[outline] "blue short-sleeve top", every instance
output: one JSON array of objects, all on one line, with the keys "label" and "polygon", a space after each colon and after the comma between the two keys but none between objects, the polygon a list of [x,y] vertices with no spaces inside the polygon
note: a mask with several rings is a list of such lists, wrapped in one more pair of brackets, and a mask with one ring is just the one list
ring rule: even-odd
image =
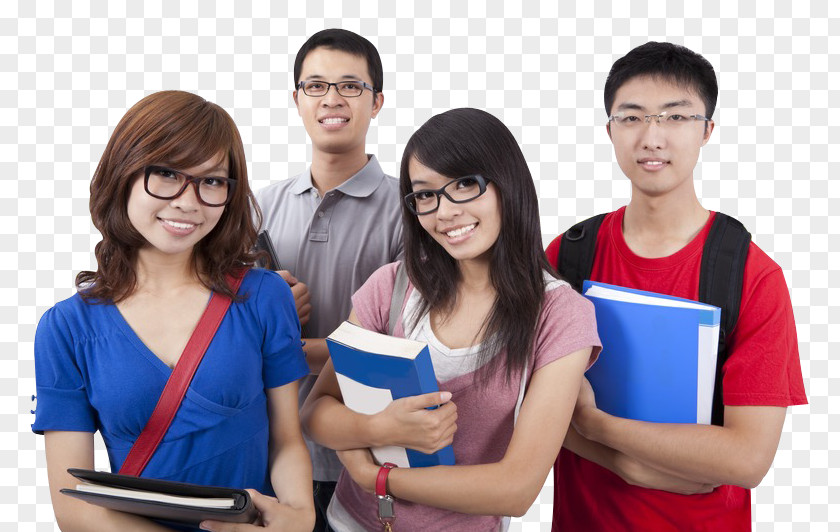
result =
[{"label": "blue short-sleeve top", "polygon": [[[285,385],[308,374],[300,337],[300,327],[292,294],[286,282],[275,273],[254,268],[247,273],[238,292],[248,298],[232,304],[212,340],[171,425],[142,476],[203,484],[255,489],[272,493],[268,476],[269,431],[265,389]],[[106,445],[112,471],[117,472],[153,410],[172,370],[144,345],[112,303],[90,304],[77,294],[47,310],[38,326],[35,339],[37,406],[32,431],[100,431]]]}]

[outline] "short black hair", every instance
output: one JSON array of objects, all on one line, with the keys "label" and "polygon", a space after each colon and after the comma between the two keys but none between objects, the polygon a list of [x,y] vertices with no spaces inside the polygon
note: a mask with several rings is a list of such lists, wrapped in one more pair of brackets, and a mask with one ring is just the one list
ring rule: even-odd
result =
[{"label": "short black hair", "polygon": [[641,76],[647,76],[670,81],[695,91],[704,102],[706,117],[711,119],[716,106],[718,94],[717,78],[713,66],[703,56],[683,46],[666,42],[655,42],[651,41],[635,48],[614,63],[607,77],[604,90],[604,101],[607,114],[610,114],[618,89],[629,80]]},{"label": "short black hair", "polygon": [[337,28],[321,30],[313,35],[302,45],[295,59],[293,72],[295,89],[297,89],[304,60],[309,53],[319,47],[342,51],[347,53],[365,58],[375,92],[381,92],[383,88],[383,69],[379,53],[375,46],[365,38],[353,32]]}]

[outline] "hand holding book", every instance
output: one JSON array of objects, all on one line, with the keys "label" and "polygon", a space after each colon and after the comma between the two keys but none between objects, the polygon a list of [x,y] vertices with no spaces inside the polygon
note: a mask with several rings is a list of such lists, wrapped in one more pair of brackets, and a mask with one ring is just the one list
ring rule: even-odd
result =
[{"label": "hand holding book", "polygon": [[307,525],[307,521],[300,518],[299,512],[305,511],[281,503],[275,498],[264,495],[254,490],[248,489],[253,504],[259,513],[259,520],[253,524],[241,524],[210,520],[203,521],[199,525],[201,529],[213,532],[240,532],[274,530],[305,532],[310,532],[313,528]]},{"label": "hand holding book", "polygon": [[425,343],[376,333],[345,321],[326,340],[344,404],[357,413],[367,415],[387,426],[373,431],[383,436],[381,444],[372,446],[372,453],[378,463],[390,462],[402,467],[420,467],[436,465],[454,465],[454,453],[450,444],[456,428],[457,410],[451,401],[451,393],[439,391],[428,347]]},{"label": "hand holding book", "polygon": [[427,454],[431,454],[451,444],[457,428],[457,407],[451,400],[452,392],[442,391],[395,399],[377,417],[382,426],[378,432],[388,435],[389,441],[393,444]]}]

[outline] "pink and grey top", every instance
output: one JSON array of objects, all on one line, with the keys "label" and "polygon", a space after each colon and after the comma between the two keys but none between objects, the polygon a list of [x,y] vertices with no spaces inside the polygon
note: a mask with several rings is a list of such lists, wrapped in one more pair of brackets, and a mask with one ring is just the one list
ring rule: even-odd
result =
[{"label": "pink and grey top", "polygon": [[[513,434],[515,412],[520,391],[521,376],[505,381],[504,368],[499,369],[486,383],[478,384],[476,377],[475,358],[478,346],[460,349],[449,349],[436,338],[429,324],[428,314],[422,317],[411,331],[403,328],[413,323],[412,316],[420,301],[420,294],[409,284],[400,322],[395,326],[394,335],[427,342],[441,390],[450,391],[458,408],[458,428],[453,443],[457,465],[492,463],[502,459]],[[526,374],[531,375],[547,364],[583,348],[594,346],[590,365],[600,350],[593,305],[577,293],[567,283],[547,277],[544,305],[538,320],[536,346]],[[499,530],[503,517],[470,515],[397,500],[395,506],[400,531],[438,529],[472,531],[479,530]],[[328,515],[332,527],[337,531],[378,529],[376,498],[358,487],[346,472],[342,472]],[[397,262],[380,268],[353,296],[353,308],[362,326],[387,335],[389,310]]]}]

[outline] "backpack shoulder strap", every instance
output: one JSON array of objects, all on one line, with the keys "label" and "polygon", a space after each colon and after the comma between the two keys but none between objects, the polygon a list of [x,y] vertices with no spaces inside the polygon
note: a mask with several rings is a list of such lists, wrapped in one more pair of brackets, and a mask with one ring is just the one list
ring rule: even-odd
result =
[{"label": "backpack shoulder strap", "polygon": [[606,213],[603,213],[580,222],[568,229],[562,236],[557,261],[557,271],[576,291],[581,292],[583,281],[589,278],[593,266],[596,246],[597,235]]},{"label": "backpack shoulder strap", "polygon": [[388,331],[388,335],[393,335],[396,325],[399,320],[405,297],[408,286],[408,275],[406,269],[405,262],[401,261],[397,268],[389,312]]},{"label": "backpack shoulder strap", "polygon": [[712,424],[723,425],[722,376],[722,368],[728,355],[725,344],[727,335],[731,333],[737,321],[740,307],[745,263],[751,240],[751,236],[741,222],[725,214],[717,212],[705,244],[701,260],[699,287],[699,301],[721,308],[720,330],[712,416]]}]

